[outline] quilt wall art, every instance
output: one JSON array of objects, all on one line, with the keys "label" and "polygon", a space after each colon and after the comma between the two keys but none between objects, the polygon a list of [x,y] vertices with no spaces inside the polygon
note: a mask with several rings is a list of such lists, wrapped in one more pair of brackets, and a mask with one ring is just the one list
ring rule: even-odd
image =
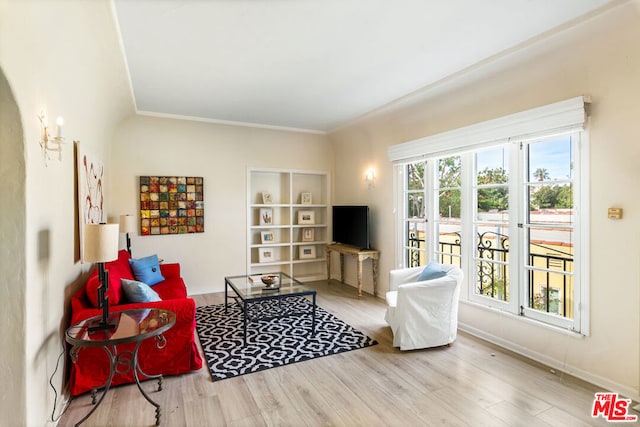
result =
[{"label": "quilt wall art", "polygon": [[142,236],[199,233],[204,232],[204,206],[203,177],[155,176],[140,176],[140,231]]}]

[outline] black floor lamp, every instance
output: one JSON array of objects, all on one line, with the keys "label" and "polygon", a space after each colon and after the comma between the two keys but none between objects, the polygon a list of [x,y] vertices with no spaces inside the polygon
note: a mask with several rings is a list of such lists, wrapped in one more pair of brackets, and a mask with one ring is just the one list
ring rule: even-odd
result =
[{"label": "black floor lamp", "polygon": [[108,289],[109,283],[108,270],[105,270],[104,263],[117,259],[118,255],[119,231],[119,224],[103,224],[85,224],[84,229],[84,235],[83,258],[85,262],[95,262],[98,266],[98,279],[100,285],[98,289],[98,305],[102,310],[102,317],[99,323],[91,326],[90,331],[97,330],[110,329],[115,326],[108,323],[109,313]]}]

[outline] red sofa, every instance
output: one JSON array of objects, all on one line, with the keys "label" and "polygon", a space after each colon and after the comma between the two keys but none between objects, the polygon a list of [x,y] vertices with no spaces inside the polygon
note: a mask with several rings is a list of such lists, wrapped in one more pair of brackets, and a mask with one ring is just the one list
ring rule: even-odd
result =
[{"label": "red sofa", "polygon": [[[176,314],[176,324],[163,334],[168,344],[160,350],[156,346],[156,340],[152,339],[145,340],[141,345],[138,354],[139,364],[143,371],[151,375],[159,374],[168,375],[187,373],[202,368],[202,360],[195,341],[195,301],[187,296],[186,286],[180,276],[180,264],[160,264],[161,272],[165,280],[152,286],[152,289],[158,293],[162,301],[141,303],[127,303],[120,282],[121,278],[135,280],[128,261],[130,257],[127,251],[121,250],[118,259],[105,264],[105,269],[109,271],[109,295],[110,312],[141,308],[157,308],[169,310]],[[109,361],[105,352],[102,348],[86,347],[79,350],[77,363],[71,363],[70,376],[70,392],[73,397],[103,385],[109,376]],[[71,325],[75,324],[90,317],[101,315],[102,311],[97,305],[97,291],[98,285],[97,268],[94,268],[85,285],[76,292],[71,301]],[[121,374],[115,374],[112,385],[131,383],[135,382],[132,371]],[[117,345],[118,353],[126,350],[133,351],[134,343]]]}]

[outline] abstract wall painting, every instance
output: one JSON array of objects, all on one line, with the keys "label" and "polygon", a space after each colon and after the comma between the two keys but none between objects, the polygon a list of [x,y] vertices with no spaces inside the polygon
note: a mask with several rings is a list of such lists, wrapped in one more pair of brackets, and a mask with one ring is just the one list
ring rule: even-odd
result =
[{"label": "abstract wall painting", "polygon": [[84,259],[83,255],[84,224],[98,224],[103,222],[107,222],[105,205],[104,204],[104,166],[102,162],[88,152],[76,141],[77,153],[78,201],[79,223],[80,260]]},{"label": "abstract wall painting", "polygon": [[140,176],[140,231],[142,236],[199,233],[204,232],[204,206],[203,177],[155,176]]}]

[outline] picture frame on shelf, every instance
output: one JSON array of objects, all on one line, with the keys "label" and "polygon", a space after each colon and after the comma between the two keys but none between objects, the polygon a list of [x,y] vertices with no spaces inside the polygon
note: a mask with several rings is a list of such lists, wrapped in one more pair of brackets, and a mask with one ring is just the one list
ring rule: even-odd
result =
[{"label": "picture frame on shelf", "polygon": [[302,228],[301,233],[302,231],[302,241],[305,242],[313,242],[315,239],[315,229],[310,227],[304,227],[306,228]]},{"label": "picture frame on shelf", "polygon": [[312,193],[310,192],[302,192],[300,198],[301,196],[301,204],[304,205],[311,205],[312,203]]},{"label": "picture frame on shelf", "polygon": [[298,211],[298,224],[303,225],[311,225],[315,224],[315,212],[311,210],[300,210],[302,211]]},{"label": "picture frame on shelf", "polygon": [[262,192],[262,200],[263,204],[271,204],[273,203],[273,199],[271,193],[269,192]]},{"label": "picture frame on shelf", "polygon": [[300,246],[299,249],[299,259],[315,259],[316,257],[316,250],[315,246],[310,245],[308,246]]},{"label": "picture frame on shelf", "polygon": [[259,213],[260,215],[260,222],[259,222],[261,226],[268,225],[273,225],[273,209],[271,208],[261,208]]},{"label": "picture frame on shelf", "polygon": [[274,233],[273,231],[261,231],[261,244],[272,244],[275,242],[275,238]]},{"label": "picture frame on shelf", "polygon": [[258,257],[259,263],[267,263],[275,261],[274,248],[268,247],[264,248],[259,248],[258,253]]}]

